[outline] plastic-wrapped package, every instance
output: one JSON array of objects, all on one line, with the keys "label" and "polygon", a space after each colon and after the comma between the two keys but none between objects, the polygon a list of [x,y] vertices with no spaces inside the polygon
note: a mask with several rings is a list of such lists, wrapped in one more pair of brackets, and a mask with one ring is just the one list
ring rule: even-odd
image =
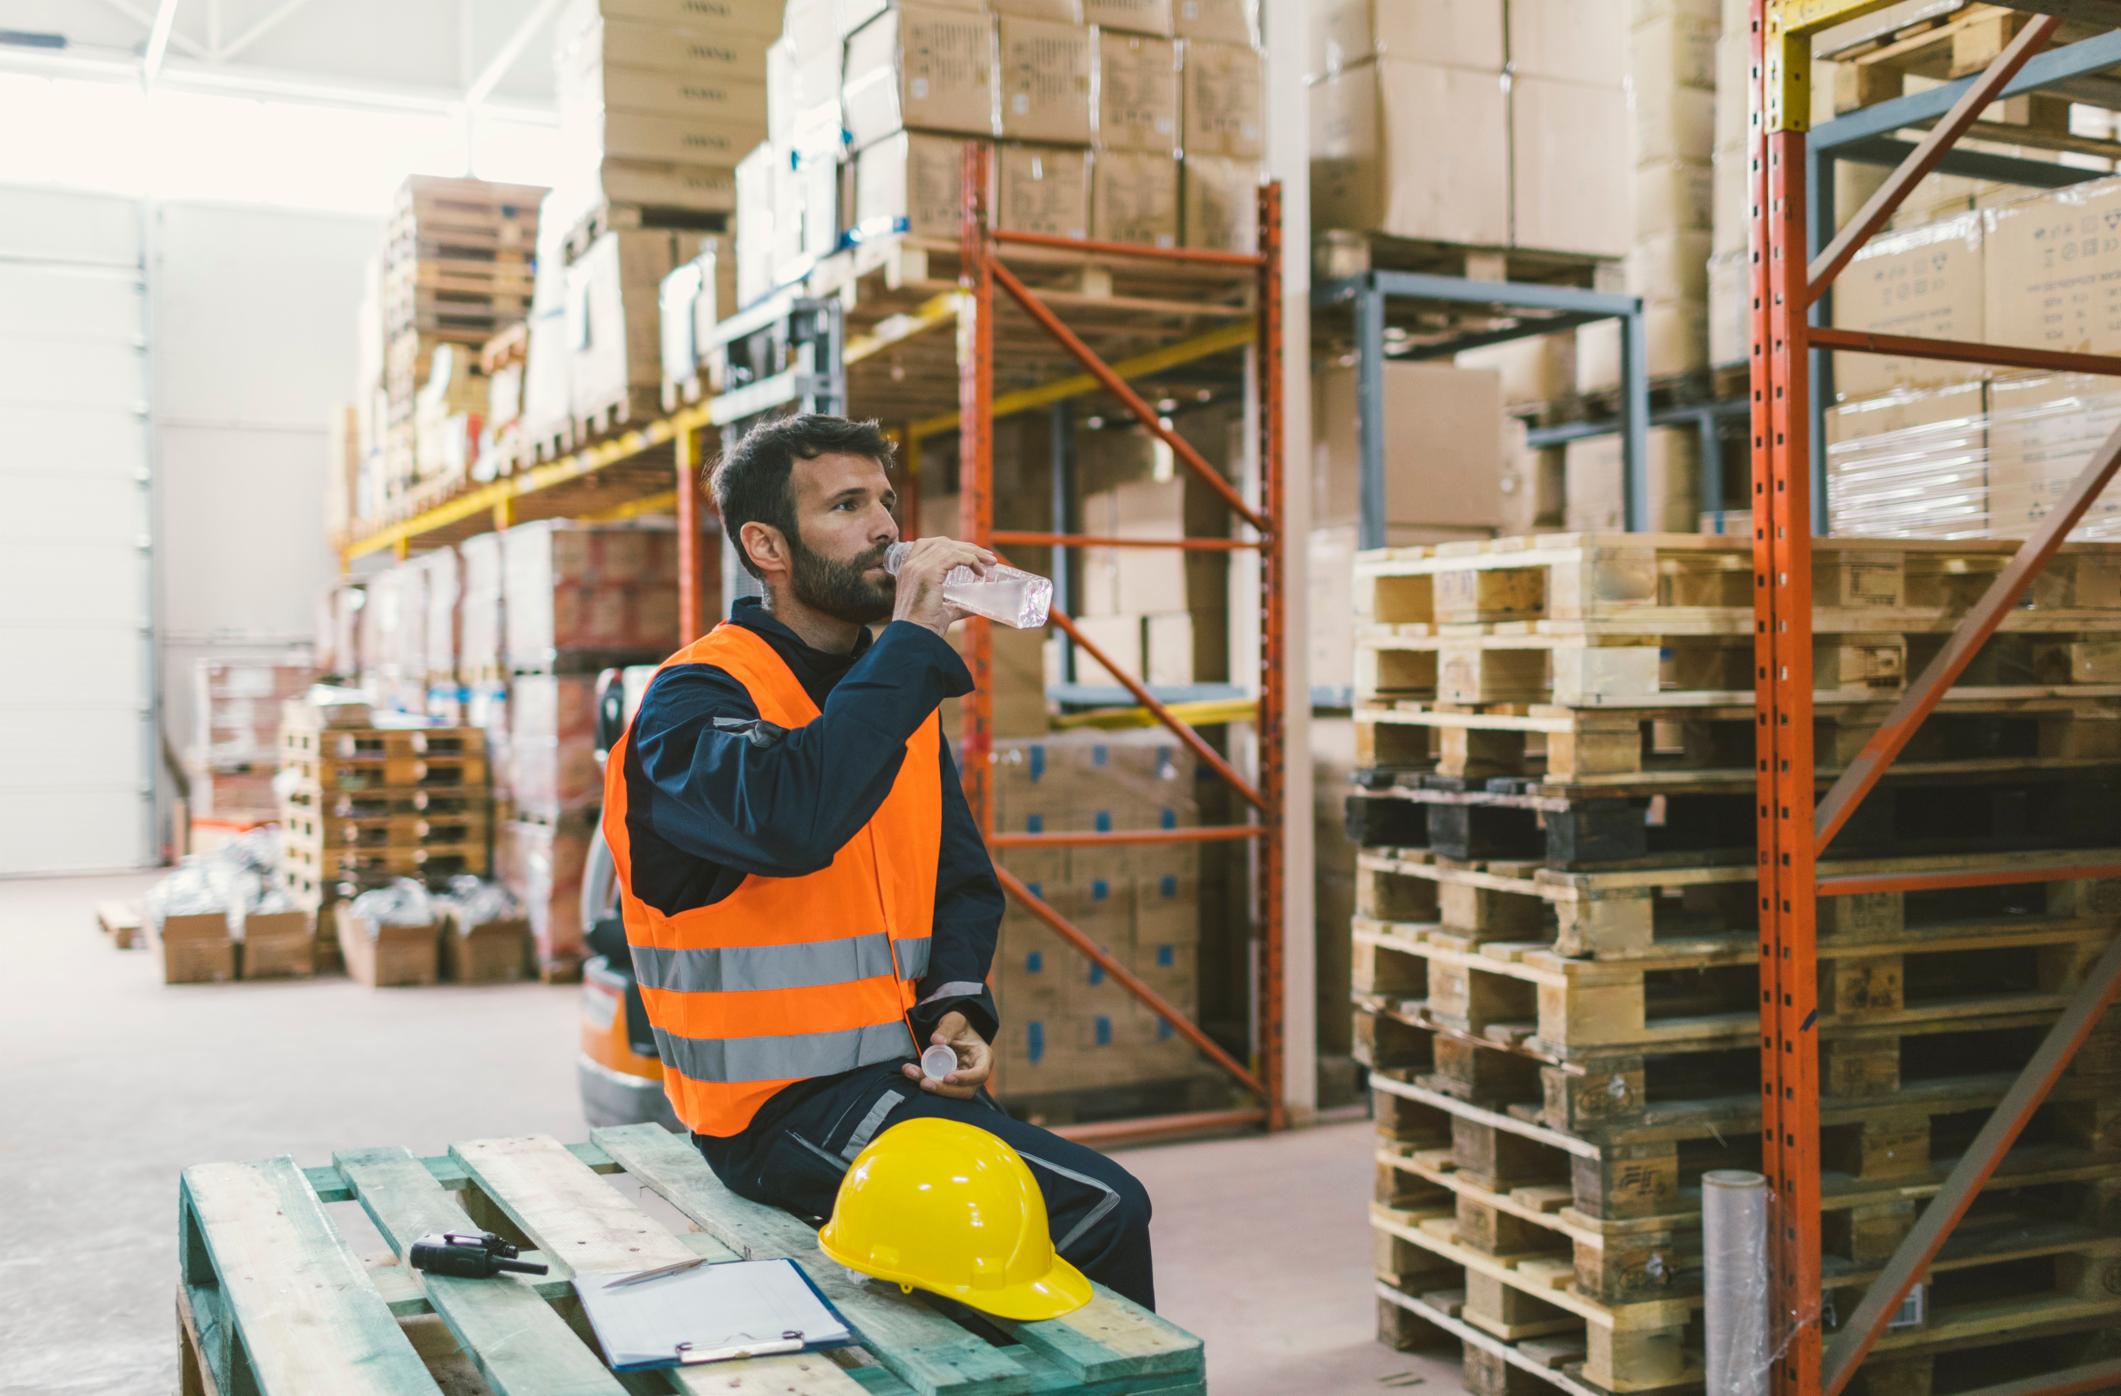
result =
[{"label": "plastic-wrapped package", "polygon": [[524,910],[518,898],[503,885],[471,874],[458,874],[448,880],[445,891],[437,898],[455,908],[461,926],[473,927],[523,916]]},{"label": "plastic-wrapped package", "polygon": [[457,659],[459,674],[467,683],[500,673],[504,663],[503,602],[503,561],[501,533],[485,533],[466,538],[458,547],[460,591]]},{"label": "plastic-wrapped package", "polygon": [[542,669],[574,656],[613,658],[631,655],[662,657],[676,647],[676,538],[670,527],[580,525],[551,521],[509,529],[502,538],[505,651],[508,664],[519,669]]},{"label": "plastic-wrapped package", "polygon": [[399,878],[384,886],[364,892],[354,898],[351,904],[352,911],[372,927],[389,926],[416,927],[435,923],[436,911],[433,899],[420,882],[409,878]]},{"label": "plastic-wrapped package", "polygon": [[600,804],[603,780],[594,753],[596,712],[594,675],[523,675],[514,678],[509,696],[508,786],[517,808],[527,814],[548,818]]},{"label": "plastic-wrapped package", "polygon": [[445,547],[423,555],[417,562],[424,575],[423,671],[430,689],[438,684],[454,686],[458,660],[462,593],[460,560],[456,549]]},{"label": "plastic-wrapped package", "polygon": [[591,823],[581,818],[567,818],[555,824],[517,820],[501,824],[495,850],[496,878],[522,901],[527,911],[538,964],[548,975],[569,973],[580,963],[584,946],[580,904],[582,883],[591,840],[599,836]]},{"label": "plastic-wrapped package", "polygon": [[276,761],[282,702],[307,690],[315,672],[308,660],[224,659],[200,659],[194,667],[194,759],[200,769],[211,770],[246,764],[271,764]]},{"label": "plastic-wrapped package", "polygon": [[485,733],[492,797],[497,807],[504,807],[513,801],[513,763],[510,729],[510,684],[498,675],[470,678],[465,687],[463,723]]},{"label": "plastic-wrapped package", "polygon": [[[2035,374],[1919,392],[1910,390],[1841,405],[1827,412],[1829,523],[1834,536],[1932,538],[2025,537],[2042,523],[2089,463],[2097,447],[2121,420],[2121,388],[2100,377]],[[2121,538],[2121,484],[2110,485],[2068,536],[2080,542]]]},{"label": "plastic-wrapped package", "polygon": [[207,867],[200,860],[188,860],[150,887],[143,900],[144,918],[159,934],[168,918],[176,916],[198,916],[227,913],[228,905],[224,892],[215,886]]}]

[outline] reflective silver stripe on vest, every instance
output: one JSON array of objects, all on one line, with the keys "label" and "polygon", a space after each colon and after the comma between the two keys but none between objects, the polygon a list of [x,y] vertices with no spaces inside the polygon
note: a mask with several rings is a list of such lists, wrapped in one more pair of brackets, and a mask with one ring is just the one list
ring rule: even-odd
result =
[{"label": "reflective silver stripe on vest", "polygon": [[896,943],[899,971],[903,979],[909,983],[915,983],[925,976],[931,958],[932,940],[931,936],[901,940]]},{"label": "reflective silver stripe on vest", "polygon": [[773,990],[826,986],[893,974],[891,947],[885,933],[875,933],[835,940],[764,946],[677,949],[637,945],[630,947],[636,976],[644,988],[683,992],[711,992]]},{"label": "reflective silver stripe on vest", "polygon": [[681,1037],[656,1026],[655,1035],[661,1060],[687,1078],[705,1083],[724,1084],[800,1079],[832,1074],[873,1063],[913,1058],[912,1037],[902,1021],[845,1030],[802,1034],[715,1039]]}]

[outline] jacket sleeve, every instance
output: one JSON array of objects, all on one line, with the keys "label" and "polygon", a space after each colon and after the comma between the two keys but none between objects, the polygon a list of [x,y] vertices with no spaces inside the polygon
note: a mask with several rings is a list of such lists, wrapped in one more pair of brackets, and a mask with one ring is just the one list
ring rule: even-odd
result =
[{"label": "jacket sleeve", "polygon": [[981,832],[965,799],[947,734],[941,744],[942,824],[931,954],[927,975],[918,987],[920,998],[910,1015],[916,1030],[927,1037],[944,1014],[963,1011],[969,1024],[991,1044],[999,1029],[998,1009],[985,981],[994,959],[1005,901]]},{"label": "jacket sleeve", "polygon": [[754,876],[802,876],[818,871],[872,818],[891,788],[904,757],[904,743],[943,699],[970,691],[971,680],[961,660],[944,639],[919,626],[893,622],[835,686],[816,721],[785,731],[763,721],[741,686],[724,672],[705,665],[667,669],[648,689],[628,743],[648,788],[647,818],[656,834],[684,852]]}]

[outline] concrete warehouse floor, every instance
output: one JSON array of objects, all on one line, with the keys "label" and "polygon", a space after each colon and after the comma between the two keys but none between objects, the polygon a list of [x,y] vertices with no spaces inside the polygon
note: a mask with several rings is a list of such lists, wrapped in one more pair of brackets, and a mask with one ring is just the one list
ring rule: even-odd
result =
[{"label": "concrete warehouse floor", "polygon": [[[371,992],[344,980],[163,987],[148,952],[117,953],[93,928],[96,901],[141,894],[151,876],[0,883],[0,947],[7,988],[0,1032],[0,1393],[173,1391],[176,1175],[188,1163],[290,1153],[302,1164],[324,1163],[335,1147],[398,1143],[429,1154],[460,1138],[542,1132],[570,1141],[587,1136],[574,1094],[575,991],[536,985]],[[1418,1387],[1444,1396],[1461,1390],[1454,1365],[1392,1352],[1374,1342],[1366,1202],[1372,1184],[1371,1128],[1361,1120],[1282,1135],[1131,1150],[1124,1156],[1154,1196],[1161,1311],[1204,1338],[1216,1396],[1306,1396]]]}]

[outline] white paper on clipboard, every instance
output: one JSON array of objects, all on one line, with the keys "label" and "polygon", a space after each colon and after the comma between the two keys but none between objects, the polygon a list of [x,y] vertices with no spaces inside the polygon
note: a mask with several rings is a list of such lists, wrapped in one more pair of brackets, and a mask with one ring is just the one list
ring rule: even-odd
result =
[{"label": "white paper on clipboard", "polygon": [[577,1274],[572,1282],[607,1360],[614,1371],[629,1371],[843,1345],[853,1340],[851,1331],[793,1260],[782,1259],[703,1264],[686,1271],[610,1289],[631,1272]]}]

